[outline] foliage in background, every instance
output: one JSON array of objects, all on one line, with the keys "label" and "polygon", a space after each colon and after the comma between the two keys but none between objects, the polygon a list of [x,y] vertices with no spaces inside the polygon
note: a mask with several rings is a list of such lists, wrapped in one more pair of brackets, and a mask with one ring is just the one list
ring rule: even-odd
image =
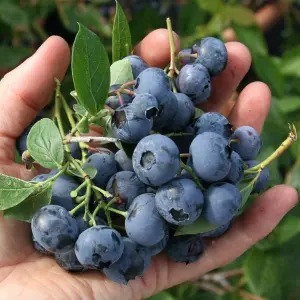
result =
[{"label": "foliage in background", "polygon": [[[136,6],[134,10],[126,10],[130,18],[130,28],[133,44],[137,43],[150,30],[165,26],[165,14],[171,14],[182,40],[182,47],[190,46],[204,36],[216,36],[222,38],[222,31],[229,26],[233,28],[239,40],[250,49],[253,60],[252,69],[240,87],[251,81],[261,80],[270,86],[273,96],[273,104],[263,132],[264,152],[260,154],[265,157],[272,153],[286,136],[288,131],[287,123],[295,123],[300,133],[300,50],[299,31],[300,2],[295,0],[284,20],[284,30],[272,34],[282,34],[283,38],[280,47],[281,57],[271,55],[264,35],[255,25],[253,11],[234,0],[225,1],[219,0],[189,0],[186,5],[176,6],[173,1],[161,1],[161,15],[155,7],[148,4]],[[236,276],[226,278],[226,273],[221,273],[230,284],[230,288],[221,285],[220,279],[203,277],[193,284],[184,284],[154,296],[150,300],[206,300],[251,299],[251,294],[267,299],[300,299],[300,262],[298,258],[300,247],[300,208],[296,207],[270,235],[232,264],[215,272],[227,272],[232,269],[238,271]],[[27,57],[51,34],[58,34],[70,42],[74,39],[78,21],[97,33],[112,56],[118,57],[119,43],[115,43],[115,50],[111,49],[112,16],[114,15],[114,1],[101,0],[85,1],[63,0],[42,0],[38,1],[0,0],[0,69],[8,70],[14,67]],[[285,182],[293,185],[300,192],[300,145],[296,144],[291,150],[271,165],[271,186]],[[71,76],[67,76],[63,88],[70,91]],[[132,1],[120,1],[124,6]],[[202,291],[209,288],[210,292]]]}]

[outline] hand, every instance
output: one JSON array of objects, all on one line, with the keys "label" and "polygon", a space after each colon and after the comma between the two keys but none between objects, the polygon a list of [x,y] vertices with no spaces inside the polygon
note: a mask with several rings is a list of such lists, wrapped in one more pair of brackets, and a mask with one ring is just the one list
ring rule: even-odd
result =
[{"label": "hand", "polygon": [[[204,273],[229,263],[235,259],[255,243],[270,233],[287,212],[297,204],[297,192],[292,188],[282,184],[271,189],[259,197],[251,207],[235,221],[230,231],[207,246],[205,254],[195,263],[188,265],[170,262],[164,254],[154,258],[150,268],[143,278],[132,281],[127,287],[111,282],[98,272],[90,272],[78,275],[68,274],[59,267],[53,259],[39,255],[32,247],[30,229],[25,223],[4,219],[0,215],[0,299],[72,299],[113,299],[132,300],[146,298],[166,288],[197,277]],[[62,80],[68,66],[70,57],[68,45],[59,37],[50,37],[34,55],[6,76],[0,83],[0,172],[28,180],[34,176],[36,171],[29,171],[14,162],[14,152],[15,140],[36,115],[47,103],[51,97],[54,87],[53,79],[56,77]],[[217,112],[226,103],[250,67],[251,58],[247,49],[241,43],[231,42],[226,44],[229,55],[229,62],[225,71],[213,80],[213,93],[206,108]],[[240,95],[229,116],[234,126],[249,125],[261,131],[271,103],[271,95],[267,86],[259,81],[248,85]],[[151,34],[140,43],[136,50],[142,56],[153,66],[165,66],[169,60],[167,30],[159,30]]]}]

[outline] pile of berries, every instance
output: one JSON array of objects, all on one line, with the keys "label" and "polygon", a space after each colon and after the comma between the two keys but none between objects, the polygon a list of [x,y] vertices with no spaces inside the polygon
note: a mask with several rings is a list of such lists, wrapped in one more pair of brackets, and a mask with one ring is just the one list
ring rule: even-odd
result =
[{"label": "pile of berries", "polygon": [[[254,160],[262,148],[261,138],[254,128],[244,126],[234,130],[226,117],[216,112],[208,112],[195,119],[195,105],[207,102],[211,92],[211,78],[219,74],[225,69],[227,62],[227,53],[225,45],[219,39],[208,37],[190,49],[183,49],[179,54],[181,68],[172,70],[174,76],[169,76],[164,70],[150,67],[139,57],[133,55],[126,57],[131,64],[134,81],[125,85],[115,85],[111,86],[106,104],[114,111],[109,132],[125,147],[115,153],[105,148],[97,148],[96,152],[90,151],[86,160],[82,162],[81,150],[78,144],[70,144],[72,155],[84,170],[91,166],[97,169],[97,175],[91,179],[94,185],[108,193],[107,197],[100,196],[98,191],[92,191],[88,203],[81,202],[87,190],[82,179],[67,173],[60,176],[53,182],[51,205],[45,206],[35,213],[31,221],[32,234],[35,248],[40,252],[47,255],[53,255],[60,266],[69,272],[82,272],[91,269],[100,271],[113,281],[126,284],[138,276],[142,276],[149,267],[152,257],[164,251],[175,262],[191,263],[196,261],[204,251],[204,238],[217,238],[228,230],[232,221],[242,207],[242,196],[237,186],[245,177],[252,178],[257,174],[249,172],[245,175],[244,171],[259,164]],[[198,234],[180,234],[180,229],[195,223],[201,219],[205,220],[214,229]],[[267,167],[260,173],[252,193],[260,193],[266,188],[269,174]],[[42,182],[57,174],[58,170],[53,170],[48,174],[38,175],[33,181]],[[27,130],[19,140],[18,145],[21,152],[25,150]],[[132,152],[123,150],[132,148]]]}]

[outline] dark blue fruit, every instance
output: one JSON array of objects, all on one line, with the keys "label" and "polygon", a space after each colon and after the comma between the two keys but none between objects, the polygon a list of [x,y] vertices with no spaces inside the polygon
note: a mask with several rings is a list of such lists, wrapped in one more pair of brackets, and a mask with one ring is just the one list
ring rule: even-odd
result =
[{"label": "dark blue fruit", "polygon": [[194,52],[197,52],[198,56],[195,63],[199,63],[206,67],[211,76],[215,76],[222,72],[225,68],[227,64],[228,58],[227,50],[223,42],[216,38],[211,37],[207,37],[202,39],[200,45],[194,45],[193,48]]},{"label": "dark blue fruit", "polygon": [[[79,187],[79,183],[72,177],[64,174],[60,176],[54,181],[52,188],[52,195],[51,202],[52,204],[61,206],[65,208],[65,209],[69,211],[73,209],[77,205],[73,200],[70,195],[71,192]],[[84,193],[83,189],[79,192],[79,196],[82,196]]]},{"label": "dark blue fruit", "polygon": [[153,186],[159,186],[171,180],[177,173],[179,169],[180,165],[179,150],[175,143],[169,138],[165,136],[158,134],[153,134],[142,139],[138,144],[135,149],[133,153],[133,167],[136,174],[140,180],[148,185]]},{"label": "dark blue fruit", "polygon": [[98,171],[96,176],[93,180],[93,181],[97,186],[101,188],[105,188],[111,176],[117,172],[117,164],[114,158],[114,156],[115,155],[106,153],[102,152],[104,153],[96,153],[91,155],[88,159],[83,165],[83,169],[84,168],[88,166],[94,166],[97,170]]},{"label": "dark blue fruit", "polygon": [[242,203],[242,199],[241,194],[237,187],[231,184],[227,183],[218,183],[210,186],[204,195],[205,201],[205,206],[203,211],[203,215],[208,222],[213,225],[220,226],[224,225],[231,221],[236,214],[239,210]]},{"label": "dark blue fruit", "polygon": [[244,162],[241,158],[239,154],[234,151],[231,154],[231,167],[229,172],[225,179],[225,181],[229,182],[235,185],[239,184],[243,177],[244,169]]},{"label": "dark blue fruit", "polygon": [[167,223],[162,219],[157,210],[155,206],[155,194],[146,193],[148,194],[143,194],[135,198],[128,211],[125,222],[125,227],[127,235],[134,241],[139,244],[147,247],[152,246],[158,243],[163,239],[166,234],[167,227]]},{"label": "dark blue fruit", "polygon": [[203,180],[209,182],[215,182],[223,179],[227,176],[229,172],[231,167],[230,152],[230,148],[228,145],[228,141],[218,134],[211,132],[205,132],[196,136],[190,147],[190,154],[192,155],[193,163],[193,168],[197,175]]},{"label": "dark blue fruit", "polygon": [[249,126],[242,126],[235,130],[232,136],[233,141],[231,144],[232,149],[238,153],[244,161],[245,160],[251,160],[255,158],[259,153],[261,149],[262,145],[262,141],[261,138],[258,133],[255,129]]},{"label": "dark blue fruit", "polygon": [[[193,63],[195,60],[195,58],[191,57],[180,57],[179,62],[181,66],[185,66],[184,65]],[[179,57],[181,55],[189,55],[193,54],[193,49],[189,48],[187,49],[183,49],[178,53]]]},{"label": "dark blue fruit", "polygon": [[34,238],[35,237],[32,237],[34,249],[38,252],[43,255],[49,256],[53,256],[53,253],[48,251],[37,242]]},{"label": "dark blue fruit", "polygon": [[124,244],[120,234],[117,231],[106,226],[96,226],[88,229],[81,233],[78,238],[75,245],[75,253],[78,260],[82,265],[88,268],[97,269],[102,269],[109,266],[117,261],[121,256],[123,252],[124,248]]},{"label": "dark blue fruit", "polygon": [[43,182],[50,178],[51,177],[50,174],[42,174],[38,175],[31,180],[33,182]]},{"label": "dark blue fruit", "polygon": [[119,171],[133,171],[133,168],[132,161],[123,150],[120,150],[115,153],[115,159],[117,163]]},{"label": "dark blue fruit", "polygon": [[80,273],[88,270],[86,268],[80,264],[76,256],[74,249],[70,249],[70,250],[64,253],[59,253],[55,254],[55,258],[56,262],[60,267],[69,272],[74,273]]},{"label": "dark blue fruit", "polygon": [[188,64],[183,67],[180,72],[178,78],[177,82],[179,90],[183,93],[190,97],[194,104],[198,104],[206,102],[211,93],[211,81],[210,76],[206,68],[200,64]]},{"label": "dark blue fruit", "polygon": [[[253,189],[252,194],[260,193],[264,191],[266,188],[268,184],[269,177],[270,175],[269,168],[265,167],[262,171]],[[245,163],[248,168],[252,168],[258,165],[259,163],[258,161],[252,160],[250,161],[246,161]],[[244,177],[247,178],[254,178],[257,174],[258,173],[254,173],[252,174],[248,174]]]},{"label": "dark blue fruit", "polygon": [[170,237],[169,230],[167,229],[165,234],[161,241],[160,241],[156,244],[150,247],[148,247],[151,256],[154,256],[162,252],[165,248]]},{"label": "dark blue fruit", "polygon": [[130,106],[135,117],[143,119],[146,117],[148,119],[155,117],[158,112],[158,103],[155,97],[148,93],[143,93],[145,94],[140,94],[136,95],[136,96],[132,102],[131,106]]},{"label": "dark blue fruit", "polygon": [[195,107],[193,103],[189,98],[189,97],[184,94],[180,93],[175,93],[175,96],[177,100],[178,106],[177,110],[171,122],[169,122],[165,125],[165,129],[171,132],[182,131],[192,122],[195,114]]},{"label": "dark blue fruit", "polygon": [[[146,185],[138,179],[134,172],[126,171],[121,171],[112,176],[108,183],[105,190],[112,194],[113,198],[118,196],[119,202],[115,204],[118,209],[126,211],[129,207],[135,198],[140,195],[146,193]],[[111,198],[107,200],[111,200]]]},{"label": "dark blue fruit", "polygon": [[193,180],[187,179],[175,179],[160,187],[157,192],[155,197],[156,205],[158,211],[163,218],[169,223],[182,226],[185,225],[189,225],[196,221],[200,217],[204,203],[204,198],[202,193],[200,189]]},{"label": "dark blue fruit", "polygon": [[120,283],[127,285],[129,280],[134,280],[137,276],[141,276],[145,273],[148,268],[150,264],[151,257],[148,250],[145,248],[140,246],[130,239],[128,238],[123,238],[124,246],[124,250],[122,255],[118,261],[108,267],[103,269],[104,274],[111,280],[115,282]]},{"label": "dark blue fruit", "polygon": [[221,236],[227,232],[230,228],[231,224],[231,222],[228,223],[210,231],[203,233],[200,234],[200,236],[204,238],[204,237],[209,238],[217,238]]},{"label": "dark blue fruit", "polygon": [[214,132],[222,136],[227,139],[231,138],[232,132],[232,126],[229,122],[226,117],[225,118],[222,114],[215,112],[209,112],[202,115],[202,116],[198,118],[194,126],[196,134],[200,134],[206,132]]},{"label": "dark blue fruit", "polygon": [[80,149],[79,143],[73,143],[69,144],[69,147],[71,151],[72,157],[78,160],[81,160],[82,158],[82,154],[81,147]]},{"label": "dark blue fruit", "polygon": [[204,244],[202,238],[198,235],[183,235],[181,236],[176,236],[170,239],[166,247],[167,253],[170,259],[176,262],[183,262],[187,264],[197,261],[200,257],[204,251]]},{"label": "dark blue fruit", "polygon": [[65,252],[71,249],[74,245],[79,233],[78,226],[76,220],[71,217],[67,210],[62,207],[55,205],[49,205],[43,207],[37,211],[34,215],[32,219],[31,226],[33,236],[35,241],[36,241],[44,248],[48,251],[56,253],[59,252]]},{"label": "dark blue fruit", "polygon": [[[86,230],[90,227],[89,224],[90,218],[87,218],[87,221],[86,221],[83,219],[84,215],[83,213],[80,214],[75,217],[75,218],[77,222],[79,230],[79,233],[81,233]],[[95,219],[96,225],[100,225],[107,226],[107,222],[102,218],[98,216],[95,216]]]},{"label": "dark blue fruit", "polygon": [[123,59],[128,59],[131,65],[133,76],[134,79],[136,79],[140,73],[149,67],[143,59],[142,61],[142,58],[136,55],[131,55],[126,57]]}]

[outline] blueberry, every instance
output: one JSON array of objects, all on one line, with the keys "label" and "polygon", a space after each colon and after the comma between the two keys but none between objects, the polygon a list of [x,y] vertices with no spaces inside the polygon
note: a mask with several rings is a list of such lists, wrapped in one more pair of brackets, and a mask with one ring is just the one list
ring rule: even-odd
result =
[{"label": "blueberry", "polygon": [[187,264],[197,261],[200,257],[204,251],[204,244],[202,238],[198,235],[183,235],[181,236],[176,236],[170,239],[166,247],[167,253],[170,259],[176,262],[183,262]]},{"label": "blueberry", "polygon": [[134,144],[138,143],[141,139],[149,134],[153,126],[153,118],[151,117],[147,118],[146,114],[142,117],[138,117],[134,112],[132,105],[124,105],[116,109],[113,117],[112,126],[113,131],[115,136],[123,142],[130,144]]},{"label": "blueberry", "polygon": [[[189,57],[181,57],[179,60],[180,65],[183,66],[187,64],[190,64],[194,62],[195,60],[195,58]],[[182,49],[179,53],[178,55],[188,55],[193,54],[193,49],[189,48],[187,49]]]},{"label": "blueberry", "polygon": [[114,156],[114,153],[110,150],[106,148],[100,147],[96,147],[98,148],[94,148],[98,151],[89,150],[88,153],[88,157],[89,157],[94,154],[97,153],[102,153],[112,156]]},{"label": "blueberry", "polygon": [[229,172],[225,179],[225,181],[226,181],[235,185],[239,184],[243,177],[244,169],[244,162],[241,158],[239,154],[234,151],[233,151],[231,155],[231,167]]},{"label": "blueberry", "polygon": [[242,199],[241,194],[237,187],[231,184],[227,183],[218,183],[210,186],[204,195],[205,201],[205,206],[203,211],[203,215],[208,222],[213,225],[220,226],[224,225],[231,221],[240,208],[242,203]]},{"label": "blueberry", "polygon": [[192,155],[193,163],[193,168],[197,175],[203,180],[209,182],[215,182],[224,179],[228,174],[231,168],[230,151],[227,140],[218,134],[211,132],[205,132],[196,136],[190,147],[190,154]]},{"label": "blueberry", "polygon": [[133,171],[133,168],[132,161],[123,150],[120,150],[116,152],[115,156],[115,160],[116,160],[118,165],[118,169],[121,171]]},{"label": "blueberry", "polygon": [[127,235],[134,241],[139,244],[147,247],[152,246],[160,242],[164,237],[166,233],[167,227],[166,223],[160,216],[155,206],[155,194],[146,193],[148,194],[143,194],[135,198],[128,211],[125,222],[125,227]]},{"label": "blueberry", "polygon": [[34,238],[40,245],[48,251],[56,253],[57,252],[65,252],[71,249],[74,245],[79,233],[78,226],[76,220],[72,218],[69,214],[67,210],[62,207],[55,205],[49,205],[43,207],[36,212],[32,218],[31,227]]},{"label": "blueberry", "polygon": [[188,64],[183,67],[179,73],[177,82],[179,90],[183,93],[190,97],[194,104],[198,104],[206,102],[211,93],[211,80],[208,72],[206,68],[200,64]]},{"label": "blueberry", "polygon": [[[57,178],[54,182],[52,186],[52,193],[51,204],[58,205],[63,207],[67,210],[69,211],[76,207],[77,204],[73,201],[73,199],[70,195],[71,192],[79,187],[79,184],[73,177],[66,175],[63,174]],[[84,193],[83,189],[79,192],[79,196],[82,196]]]},{"label": "blueberry", "polygon": [[93,181],[97,186],[101,188],[105,188],[111,176],[117,173],[117,164],[114,158],[114,155],[106,153],[102,152],[104,153],[96,153],[91,155],[88,159],[83,165],[83,169],[84,168],[88,166],[94,166],[97,170],[98,171],[96,176],[93,180]]},{"label": "blueberry", "polygon": [[[267,167],[263,169],[253,189],[252,194],[260,193],[264,191],[266,189],[268,182],[270,173],[268,168]],[[256,166],[260,163],[258,161],[252,160],[250,161],[246,161],[245,163],[248,168],[251,168]],[[244,177],[247,178],[254,178],[257,174],[258,173],[254,173],[252,174],[248,174]]]},{"label": "blueberry", "polygon": [[231,225],[231,222],[229,222],[217,228],[207,232],[200,234],[200,236],[204,238],[204,237],[211,238],[217,238],[221,236],[229,230]]},{"label": "blueberry", "polygon": [[73,143],[69,144],[69,147],[71,151],[71,153],[74,159],[81,160],[82,158],[82,154],[81,147],[80,149],[79,143]]},{"label": "blueberry", "polygon": [[51,177],[50,174],[42,174],[38,175],[31,180],[33,182],[43,182],[50,178]]},{"label": "blueberry", "polygon": [[189,97],[184,94],[180,93],[175,93],[175,96],[177,100],[178,106],[178,107],[174,116],[171,123],[169,121],[165,127],[169,132],[183,131],[185,127],[187,127],[193,120],[195,113],[195,107],[193,103],[189,98]]},{"label": "blueberry", "polygon": [[196,134],[200,134],[206,132],[214,132],[222,136],[228,140],[231,136],[233,131],[232,130],[232,126],[229,122],[226,117],[225,118],[222,114],[215,112],[209,112],[204,114],[199,118],[198,118],[194,126],[195,132]]},{"label": "blueberry", "polygon": [[121,95],[121,99],[116,95],[109,96],[106,101],[106,105],[115,110],[116,109],[122,105],[131,103],[133,99],[133,97],[127,94],[122,93]]},{"label": "blueberry", "polygon": [[261,138],[258,133],[255,129],[249,126],[242,126],[235,130],[232,136],[233,141],[234,140],[231,144],[232,149],[238,153],[244,161],[245,160],[251,160],[255,158],[259,153],[262,147],[262,142]]},{"label": "blueberry", "polygon": [[86,268],[80,264],[76,256],[74,249],[70,249],[70,250],[64,253],[59,253],[55,254],[56,263],[62,268],[67,271],[73,273],[80,273],[88,270]]},{"label": "blueberry", "polygon": [[[134,199],[138,196],[146,192],[146,185],[138,179],[134,172],[126,171],[121,171],[112,176],[107,185],[106,190],[111,193],[114,197],[118,197],[120,202],[116,204],[118,209],[126,211],[129,207]],[[107,200],[111,200],[111,198]]]},{"label": "blueberry", "polygon": [[167,244],[170,237],[169,230],[167,229],[164,236],[161,241],[160,241],[156,244],[148,248],[150,252],[151,256],[154,256],[162,252],[165,248]]},{"label": "blueberry", "polygon": [[136,174],[141,181],[148,185],[153,186],[159,186],[171,180],[177,173],[180,167],[179,151],[175,143],[169,138],[165,136],[158,134],[153,134],[142,139],[137,145],[133,153],[133,167]]},{"label": "blueberry", "polygon": [[128,281],[133,280],[138,276],[142,276],[146,271],[150,264],[151,257],[148,250],[135,243],[135,242],[128,238],[123,238],[124,246],[124,250],[122,255],[119,260],[107,268],[103,269],[104,274],[112,281],[126,285],[128,284]]},{"label": "blueberry", "polygon": [[175,116],[178,111],[178,102],[174,93],[173,92],[169,92],[164,95],[164,97],[160,99],[159,106],[159,111],[157,115],[155,116],[153,129],[157,131],[162,131],[166,129],[173,120]]},{"label": "blueberry", "polygon": [[43,255],[49,256],[53,256],[53,253],[48,251],[35,240],[34,237],[32,237],[34,249],[38,252]]},{"label": "blueberry", "polygon": [[157,114],[158,110],[158,103],[155,97],[148,93],[143,93],[145,94],[138,94],[134,99],[131,106],[132,110],[132,112],[137,118],[141,118],[142,119],[146,117],[147,119],[151,119],[152,118]]},{"label": "blueberry", "polygon": [[128,59],[131,65],[133,76],[134,79],[136,79],[140,73],[148,68],[150,68],[149,67],[144,60],[140,57],[136,55],[131,55],[126,57],[123,59]]},{"label": "blueberry", "polygon": [[[78,215],[75,218],[77,222],[79,230],[79,233],[81,233],[86,230],[90,227],[89,224],[90,218],[88,218],[86,222],[84,219],[84,214],[82,213]],[[96,225],[100,225],[107,226],[107,222],[102,218],[99,216],[95,216],[94,220],[95,218]]]},{"label": "blueberry", "polygon": [[23,152],[27,150],[27,138],[30,131],[34,124],[41,120],[42,118],[41,116],[37,116],[34,120],[23,132],[17,139],[16,142],[16,148],[18,151],[21,156]]},{"label": "blueberry", "polygon": [[193,180],[187,179],[175,179],[160,187],[157,192],[155,197],[156,205],[158,211],[163,218],[169,223],[182,226],[185,225],[189,225],[196,221],[200,217],[204,203],[204,198],[202,193],[200,189]]},{"label": "blueberry", "polygon": [[81,233],[78,238],[75,245],[75,253],[78,260],[82,265],[88,268],[97,269],[101,269],[106,268],[117,261],[121,256],[123,252],[124,248],[124,244],[120,234],[117,231],[106,226],[99,226],[99,225],[90,228]]},{"label": "blueberry", "polygon": [[215,76],[222,72],[225,68],[227,64],[228,58],[227,50],[223,42],[216,38],[211,37],[207,37],[202,39],[200,45],[194,45],[193,50],[198,53],[198,58],[196,59],[196,63],[199,63],[206,67],[211,76]]}]

